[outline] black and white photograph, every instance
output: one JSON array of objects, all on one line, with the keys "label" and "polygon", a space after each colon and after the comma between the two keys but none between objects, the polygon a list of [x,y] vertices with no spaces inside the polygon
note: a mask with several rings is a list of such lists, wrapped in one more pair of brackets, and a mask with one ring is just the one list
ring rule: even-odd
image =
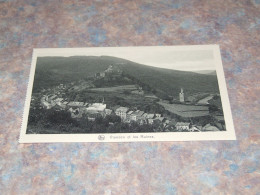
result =
[{"label": "black and white photograph", "polygon": [[[34,50],[32,66],[27,96],[27,107],[25,111],[23,124],[21,133],[24,137],[32,135],[44,135],[57,137],[67,135],[66,141],[69,141],[69,135],[80,136],[85,135],[84,141],[136,141],[159,141],[163,141],[163,137],[167,137],[167,140],[193,140],[193,137],[206,135],[206,139],[214,139],[214,135],[224,135],[220,139],[234,139],[234,129],[226,89],[221,58],[217,55],[219,50],[218,46],[170,46],[168,47],[138,47],[54,49],[38,49]],[[228,131],[230,136],[226,136]],[[156,138],[157,133],[160,138]],[[58,138],[59,142],[63,141]]]}]

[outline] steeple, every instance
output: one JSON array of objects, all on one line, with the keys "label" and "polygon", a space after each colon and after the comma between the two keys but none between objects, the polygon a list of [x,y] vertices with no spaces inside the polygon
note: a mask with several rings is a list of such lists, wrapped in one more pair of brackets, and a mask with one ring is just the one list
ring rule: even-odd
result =
[{"label": "steeple", "polygon": [[180,102],[184,102],[185,101],[184,98],[184,93],[182,88],[181,87],[181,92],[179,94]]}]

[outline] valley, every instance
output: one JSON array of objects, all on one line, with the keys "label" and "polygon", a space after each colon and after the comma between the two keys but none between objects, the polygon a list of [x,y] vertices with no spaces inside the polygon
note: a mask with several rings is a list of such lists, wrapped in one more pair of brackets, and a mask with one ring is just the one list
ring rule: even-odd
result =
[{"label": "valley", "polygon": [[[59,57],[39,58],[35,75],[35,80],[29,117],[28,133],[50,133],[55,131],[50,129],[55,129],[56,133],[82,133],[145,132],[203,131],[225,130],[225,122],[215,119],[223,116],[216,75],[212,74],[209,75],[190,72],[171,70],[152,67],[117,58],[104,56],[98,57],[77,57],[73,56],[69,62],[65,58]],[[51,62],[47,71],[45,67]],[[73,69],[70,64],[74,64]],[[70,122],[60,122],[65,120]]]}]

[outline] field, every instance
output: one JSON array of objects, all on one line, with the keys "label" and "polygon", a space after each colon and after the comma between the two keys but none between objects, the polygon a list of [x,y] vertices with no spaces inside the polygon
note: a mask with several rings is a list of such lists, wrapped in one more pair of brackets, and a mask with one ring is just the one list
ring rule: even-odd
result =
[{"label": "field", "polygon": [[174,104],[170,104],[162,102],[157,102],[161,105],[167,110],[172,113],[176,114],[182,117],[195,117],[208,116],[209,114],[209,110],[207,106],[196,106],[192,105]]},{"label": "field", "polygon": [[94,88],[90,89],[91,91],[104,92],[122,92],[127,90],[130,91],[135,90],[138,88],[134,85],[121,85],[123,86],[110,87],[98,88]]},{"label": "field", "polygon": [[209,104],[208,101],[212,99],[214,96],[215,95],[212,95],[208,96],[202,99],[197,102],[199,104]]},{"label": "field", "polygon": [[206,93],[195,93],[193,94],[188,96],[187,99],[188,101],[196,103],[194,102],[196,102],[208,96],[210,94]]}]

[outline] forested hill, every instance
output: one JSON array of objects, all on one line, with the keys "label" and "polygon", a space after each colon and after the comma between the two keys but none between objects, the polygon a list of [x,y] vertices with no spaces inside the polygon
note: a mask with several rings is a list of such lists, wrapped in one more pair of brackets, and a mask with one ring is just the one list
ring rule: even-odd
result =
[{"label": "forested hill", "polygon": [[154,89],[160,91],[167,93],[169,95],[177,96],[182,86],[186,93],[202,92],[219,93],[217,79],[216,75],[200,74],[192,72],[172,70],[160,68],[158,68],[140,64],[119,58],[107,56],[95,57],[97,56],[74,56],[72,57],[38,57],[36,67],[34,89],[43,87],[45,88],[60,84],[74,81],[84,79],[95,74],[95,73],[103,71],[110,65],[117,65],[125,74],[135,78]]}]

